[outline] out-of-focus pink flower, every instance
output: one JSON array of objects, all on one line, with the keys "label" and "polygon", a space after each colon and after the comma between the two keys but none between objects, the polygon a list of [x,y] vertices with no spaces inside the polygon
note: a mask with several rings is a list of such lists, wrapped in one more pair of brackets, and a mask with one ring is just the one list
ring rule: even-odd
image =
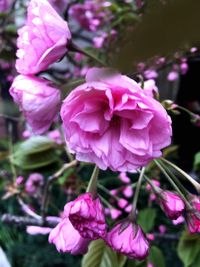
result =
[{"label": "out-of-focus pink flower", "polygon": [[26,232],[31,235],[39,235],[37,234],[45,235],[49,234],[51,232],[52,228],[47,227],[31,226],[27,226],[26,228]]},{"label": "out-of-focus pink flower", "polygon": [[172,222],[174,225],[178,225],[184,222],[185,220],[183,216],[181,216],[176,219],[177,220],[172,220]]},{"label": "out-of-focus pink flower", "polygon": [[159,76],[158,75],[157,71],[150,69],[148,71],[147,69],[144,73],[145,78],[149,80],[150,79],[155,79]]},{"label": "out-of-focus pink flower", "polygon": [[110,192],[111,194],[116,196],[118,193],[118,189],[114,189],[110,190]]},{"label": "out-of-focus pink flower", "polygon": [[190,50],[191,53],[193,53],[197,52],[198,48],[197,50],[197,47],[192,47]]},{"label": "out-of-focus pink flower", "polygon": [[149,252],[149,244],[140,226],[139,225],[135,225],[128,221],[124,221],[124,222],[119,223],[112,228],[108,233],[106,239],[107,244],[114,250],[125,255],[130,258],[140,260],[142,260],[147,257],[147,256]]},{"label": "out-of-focus pink flower", "polygon": [[[160,187],[160,182],[158,180],[154,179],[151,180],[154,186],[159,187]],[[152,190],[152,188],[150,184],[147,184],[146,187],[147,190],[150,191]]]},{"label": "out-of-focus pink flower", "polygon": [[152,263],[148,262],[147,267],[154,267],[154,265]]},{"label": "out-of-focus pink flower", "polygon": [[99,198],[93,198],[92,194],[90,193],[86,193],[81,195],[76,199],[66,204],[64,209],[65,215],[67,218],[68,216],[70,220],[75,229],[77,229],[82,237],[92,239],[94,240],[100,238],[104,238],[106,234],[107,230],[103,208]]},{"label": "out-of-focus pink flower", "polygon": [[111,208],[110,211],[111,218],[114,220],[118,218],[122,213],[121,211],[115,208]]},{"label": "out-of-focus pink flower", "polygon": [[167,76],[167,80],[169,81],[173,81],[172,82],[178,79],[179,75],[178,72],[173,70],[174,71],[169,72]]},{"label": "out-of-focus pink flower", "polygon": [[16,183],[18,186],[24,183],[24,177],[22,176],[18,176],[16,179]]},{"label": "out-of-focus pink flower", "polygon": [[32,173],[28,178],[25,184],[25,188],[27,193],[31,194],[29,195],[34,195],[38,190],[44,183],[44,179],[43,175],[42,175],[39,173]]},{"label": "out-of-focus pink flower", "polygon": [[123,172],[128,171],[133,172],[142,166],[146,166],[152,159],[162,156],[161,149],[167,146],[171,143],[171,120],[160,103],[151,97],[146,96],[144,92],[135,81],[118,73],[113,73],[112,70],[105,68],[101,69],[97,68],[91,68],[86,75],[86,82],[72,91],[64,101],[61,110],[61,115],[63,123],[66,141],[71,152],[76,154],[76,158],[81,161],[97,163],[98,167],[104,170],[108,167],[114,171],[119,171]]},{"label": "out-of-focus pink flower", "polygon": [[152,241],[155,240],[155,235],[151,233],[150,233],[146,235],[148,239],[148,240]]},{"label": "out-of-focus pink flower", "polygon": [[56,118],[60,107],[61,97],[59,89],[54,88],[52,84],[47,80],[31,76],[19,75],[15,79],[10,89],[10,93],[14,101],[18,104],[32,130],[36,134],[41,134],[48,130],[48,129],[52,123]]},{"label": "out-of-focus pink flower", "polygon": [[188,71],[189,67],[187,63],[188,62],[183,62],[182,64],[181,62],[180,68],[182,76],[183,75],[185,75]]},{"label": "out-of-focus pink flower", "polygon": [[35,74],[39,72],[47,69],[49,65],[55,62],[63,57],[67,50],[67,43],[71,38],[71,34],[69,30],[68,25],[57,13],[49,3],[47,0],[31,0],[28,7],[27,21],[25,26],[21,28],[18,32],[19,36],[17,42],[17,48],[18,46],[17,55],[16,68],[19,73],[24,74]]},{"label": "out-of-focus pink flower", "polygon": [[7,12],[9,8],[10,8],[13,1],[11,0],[0,0],[0,13],[2,13]]},{"label": "out-of-focus pink flower", "polygon": [[134,192],[132,187],[130,186],[125,186],[122,191],[123,195],[127,198],[129,198],[133,196],[133,192]]},{"label": "out-of-focus pink flower", "polygon": [[144,82],[144,88],[143,88],[146,95],[150,96],[151,97],[155,97],[158,93],[158,89],[156,85],[155,80],[151,79],[150,79]]},{"label": "out-of-focus pink flower", "polygon": [[69,218],[64,218],[50,233],[49,238],[49,242],[54,244],[59,252],[65,252],[70,253],[74,255],[80,254],[84,254],[87,252],[90,241],[89,239],[84,239],[79,233],[73,226],[70,221]]},{"label": "out-of-focus pink flower", "polygon": [[178,194],[168,191],[162,191],[159,198],[159,202],[163,210],[169,219],[174,220],[181,216],[185,208],[185,205],[183,201]]},{"label": "out-of-focus pink flower", "polygon": [[130,178],[129,178],[125,172],[121,172],[119,175],[119,178],[122,182],[127,184],[131,182]]},{"label": "out-of-focus pink flower", "polygon": [[160,233],[162,234],[166,233],[167,229],[165,225],[159,225],[159,227],[158,228]]},{"label": "out-of-focus pink flower", "polygon": [[190,204],[192,205],[193,209],[186,212],[186,220],[189,232],[192,233],[200,233],[200,197],[199,197],[195,195],[190,195]]},{"label": "out-of-focus pink flower", "polygon": [[126,207],[128,203],[129,202],[125,199],[121,198],[117,201],[119,202],[117,203],[120,208],[122,209]]},{"label": "out-of-focus pink flower", "polygon": [[51,139],[55,141],[56,143],[60,145],[60,144],[64,144],[63,143],[60,132],[58,129],[54,129],[56,130],[53,130],[49,132],[48,132],[47,136]]},{"label": "out-of-focus pink flower", "polygon": [[130,213],[132,209],[132,204],[130,204],[125,208],[125,212]]}]

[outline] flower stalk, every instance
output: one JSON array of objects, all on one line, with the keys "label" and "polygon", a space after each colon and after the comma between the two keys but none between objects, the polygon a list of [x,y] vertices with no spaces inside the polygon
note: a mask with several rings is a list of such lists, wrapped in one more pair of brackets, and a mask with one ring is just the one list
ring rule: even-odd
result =
[{"label": "flower stalk", "polygon": [[97,181],[99,173],[99,169],[96,165],[91,176],[88,186],[86,190],[86,192],[91,192],[95,198],[97,194]]}]

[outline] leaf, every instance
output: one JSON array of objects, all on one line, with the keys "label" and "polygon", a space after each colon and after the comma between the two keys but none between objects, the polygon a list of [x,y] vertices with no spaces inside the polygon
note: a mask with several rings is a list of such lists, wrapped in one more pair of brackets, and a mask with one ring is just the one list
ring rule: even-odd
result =
[{"label": "leaf", "polygon": [[197,170],[200,168],[200,152],[199,152],[195,154],[194,163],[194,169]]},{"label": "leaf", "polygon": [[138,216],[138,223],[142,228],[145,233],[146,231],[146,233],[151,231],[154,226],[156,216],[156,212],[155,209],[151,208],[148,208],[141,210]]},{"label": "leaf", "polygon": [[11,159],[13,163],[14,164],[22,169],[26,170],[30,169],[34,169],[46,166],[58,160],[58,156],[55,152],[55,143],[50,139],[46,137],[42,136],[35,136],[25,141],[19,145],[15,147],[15,151],[13,155],[12,154]]},{"label": "leaf", "polygon": [[103,240],[99,239],[100,240],[93,241],[90,245],[88,253],[83,257],[82,264],[81,266],[84,267],[123,267],[125,263],[124,258],[123,260],[119,260],[119,259],[116,252],[115,252],[105,244]]},{"label": "leaf", "polygon": [[165,260],[162,252],[158,247],[154,246],[152,246],[150,250],[149,258],[149,262],[151,262],[152,263],[154,267],[163,267],[167,266],[165,264]]},{"label": "leaf", "polygon": [[[196,259],[197,257],[200,253],[200,236],[196,234],[197,235],[193,234],[192,235],[187,232],[183,232],[178,245],[178,255],[184,264],[184,267],[188,267],[192,265],[191,264],[195,263],[196,265]],[[197,264],[196,266],[198,266]]]},{"label": "leaf", "polygon": [[165,1],[165,4],[161,3],[163,1],[152,0],[148,0],[146,9],[141,21],[130,30],[126,30],[122,39],[116,45],[119,51],[113,55],[114,66],[124,72],[130,71],[133,72],[133,64],[136,68],[137,63],[146,61],[156,56],[166,56],[175,52],[179,49],[183,49],[200,44],[200,34],[199,36],[200,18],[199,14],[200,6],[200,0],[193,0],[191,5],[191,0],[171,0]]}]

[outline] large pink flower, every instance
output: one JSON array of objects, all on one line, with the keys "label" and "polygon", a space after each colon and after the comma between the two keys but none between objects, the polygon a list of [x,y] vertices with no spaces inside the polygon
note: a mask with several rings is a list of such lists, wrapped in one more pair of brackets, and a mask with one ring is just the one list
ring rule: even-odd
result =
[{"label": "large pink flower", "polygon": [[65,216],[69,218],[71,222],[75,229],[77,229],[82,237],[92,239],[94,240],[100,238],[104,238],[106,234],[106,230],[107,226],[105,220],[105,218],[102,205],[99,198],[93,198],[92,194],[90,193],[81,194],[78,198],[73,201],[66,204],[64,210]]},{"label": "large pink flower", "polygon": [[68,218],[64,218],[50,233],[49,238],[49,242],[54,244],[59,252],[65,252],[73,254],[74,255],[87,253],[88,247],[90,240],[82,238],[79,233],[73,226]]},{"label": "large pink flower", "polygon": [[86,83],[82,84],[69,94],[69,96],[65,99],[61,109],[61,115],[63,122],[66,140],[71,151],[76,153],[76,158],[81,161],[96,163],[100,168],[104,170],[108,167],[115,171],[134,171],[142,166],[145,166],[149,161],[162,155],[161,149],[169,145],[171,141],[171,120],[160,103],[151,97],[147,96],[144,92],[134,80],[105,68],[101,69],[93,68],[88,71],[86,78]]},{"label": "large pink flower", "polygon": [[17,42],[18,49],[17,54],[18,60],[17,58],[16,65],[17,71],[22,74],[34,74],[39,72],[48,68],[48,66],[63,57],[67,50],[66,46],[68,41],[71,37],[71,34],[69,30],[68,25],[57,13],[52,7],[47,0],[31,0],[28,7],[27,21],[25,26],[21,28],[18,32],[19,36]]},{"label": "large pink flower", "polygon": [[140,226],[138,225],[132,224],[131,222],[125,221],[126,222],[119,223],[110,230],[107,235],[106,240],[107,244],[114,250],[125,255],[130,258],[135,259],[142,260],[147,257],[147,256],[149,252],[149,244]]},{"label": "large pink flower", "polygon": [[19,106],[33,131],[36,134],[41,134],[46,131],[47,131],[54,119],[56,118],[59,111],[61,98],[59,89],[54,88],[50,82],[44,79],[30,76],[19,75],[15,79],[10,89],[10,93],[15,101]]}]

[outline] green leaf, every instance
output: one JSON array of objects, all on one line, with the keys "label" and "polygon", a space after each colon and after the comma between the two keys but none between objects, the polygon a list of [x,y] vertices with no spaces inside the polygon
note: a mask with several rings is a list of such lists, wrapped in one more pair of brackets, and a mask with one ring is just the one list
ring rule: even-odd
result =
[{"label": "green leaf", "polygon": [[82,264],[81,266],[84,267],[123,267],[126,261],[126,259],[124,256],[120,256],[105,244],[103,240],[99,239],[100,240],[93,241],[90,245],[88,253],[83,257]]},{"label": "green leaf", "polygon": [[142,227],[143,231],[147,233],[147,232],[151,231],[154,226],[155,223],[156,213],[155,209],[151,208],[147,208],[145,209],[140,211],[139,215],[138,216],[138,224]]},{"label": "green leaf", "polygon": [[[184,264],[184,267],[188,267],[192,265],[191,264],[195,263],[196,264],[196,259],[197,257],[200,253],[200,236],[196,234],[192,234],[192,235],[187,232],[183,232],[178,245],[178,255]],[[199,266],[200,265],[195,265],[195,266]]]},{"label": "green leaf", "polygon": [[196,170],[200,168],[200,152],[199,152],[195,154],[194,163],[194,169]]},{"label": "green leaf", "polygon": [[165,264],[165,260],[162,252],[158,247],[154,246],[152,246],[150,250],[149,258],[149,262],[151,262],[152,263],[154,267],[163,267],[167,266]]},{"label": "green leaf", "polygon": [[14,151],[15,151],[11,157],[12,162],[17,166],[22,169],[26,170],[30,169],[34,169],[46,166],[58,160],[58,156],[55,152],[55,143],[50,139],[46,137],[42,136],[34,136],[15,147]]}]

